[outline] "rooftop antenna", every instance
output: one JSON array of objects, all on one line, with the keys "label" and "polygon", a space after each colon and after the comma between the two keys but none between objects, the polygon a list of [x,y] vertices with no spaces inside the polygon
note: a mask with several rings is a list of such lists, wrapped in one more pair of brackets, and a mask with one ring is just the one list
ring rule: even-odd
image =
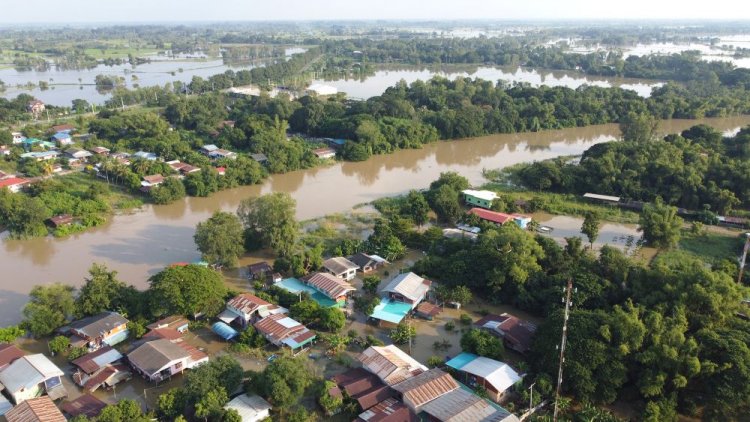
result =
[{"label": "rooftop antenna", "polygon": [[565,303],[564,322],[563,320],[562,336],[560,348],[560,352],[558,376],[555,398],[553,418],[553,422],[557,422],[559,410],[559,400],[563,376],[564,351],[565,351],[567,335],[567,324],[569,317],[571,303],[572,285],[572,279],[568,279],[567,285],[565,289],[566,297],[563,299]]}]

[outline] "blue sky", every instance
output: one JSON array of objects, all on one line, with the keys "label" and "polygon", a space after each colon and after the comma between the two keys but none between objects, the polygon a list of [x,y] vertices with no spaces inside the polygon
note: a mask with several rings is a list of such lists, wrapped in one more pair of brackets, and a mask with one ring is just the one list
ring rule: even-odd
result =
[{"label": "blue sky", "polygon": [[282,20],[388,19],[618,19],[750,19],[750,0],[717,0],[711,1],[681,0],[632,0],[623,2],[604,0],[326,0],[115,0],[0,0],[0,23],[35,23],[138,22]]}]

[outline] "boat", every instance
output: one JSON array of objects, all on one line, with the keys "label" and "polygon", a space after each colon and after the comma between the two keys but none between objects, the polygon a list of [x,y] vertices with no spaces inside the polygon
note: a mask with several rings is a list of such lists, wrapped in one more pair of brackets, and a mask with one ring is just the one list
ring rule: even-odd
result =
[{"label": "boat", "polygon": [[541,226],[537,227],[536,231],[540,233],[549,233],[553,231],[553,228],[546,226]]}]

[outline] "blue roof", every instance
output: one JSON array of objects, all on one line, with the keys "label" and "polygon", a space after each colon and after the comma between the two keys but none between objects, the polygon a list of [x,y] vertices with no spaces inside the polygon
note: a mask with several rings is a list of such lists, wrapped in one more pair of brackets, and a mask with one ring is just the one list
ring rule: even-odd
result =
[{"label": "blue roof", "polygon": [[212,325],[212,331],[221,337],[225,340],[229,341],[240,334],[234,329],[227,324],[223,322],[219,321]]},{"label": "blue roof", "polygon": [[301,292],[307,292],[313,300],[323,307],[333,307],[340,306],[340,304],[326,296],[312,287],[295,278],[287,278],[275,283],[275,285],[288,291],[294,294],[298,294]]},{"label": "blue roof", "polygon": [[446,362],[446,365],[454,369],[459,370],[469,363],[478,358],[478,356],[471,353],[463,352]]},{"label": "blue roof", "polygon": [[397,324],[412,310],[412,306],[413,305],[401,302],[393,301],[385,297],[374,309],[374,310],[370,317],[381,320]]},{"label": "blue roof", "polygon": [[58,132],[53,135],[53,138],[58,139],[67,139],[71,138],[70,134],[66,132]]}]

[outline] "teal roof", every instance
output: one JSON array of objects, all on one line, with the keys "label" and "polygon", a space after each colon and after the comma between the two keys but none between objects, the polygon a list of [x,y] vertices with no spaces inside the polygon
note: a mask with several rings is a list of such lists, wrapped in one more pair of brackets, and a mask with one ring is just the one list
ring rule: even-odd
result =
[{"label": "teal roof", "polygon": [[393,301],[385,297],[374,309],[374,310],[370,317],[381,320],[397,324],[412,310],[412,306],[413,305],[401,302]]},{"label": "teal roof", "polygon": [[295,294],[299,294],[301,292],[307,292],[313,300],[323,307],[336,307],[341,306],[341,304],[331,299],[310,286],[295,278],[287,278],[275,283],[275,285],[288,291]]},{"label": "teal roof", "polygon": [[463,352],[446,362],[446,365],[454,369],[459,370],[469,363],[476,359],[478,356],[471,353]]}]

